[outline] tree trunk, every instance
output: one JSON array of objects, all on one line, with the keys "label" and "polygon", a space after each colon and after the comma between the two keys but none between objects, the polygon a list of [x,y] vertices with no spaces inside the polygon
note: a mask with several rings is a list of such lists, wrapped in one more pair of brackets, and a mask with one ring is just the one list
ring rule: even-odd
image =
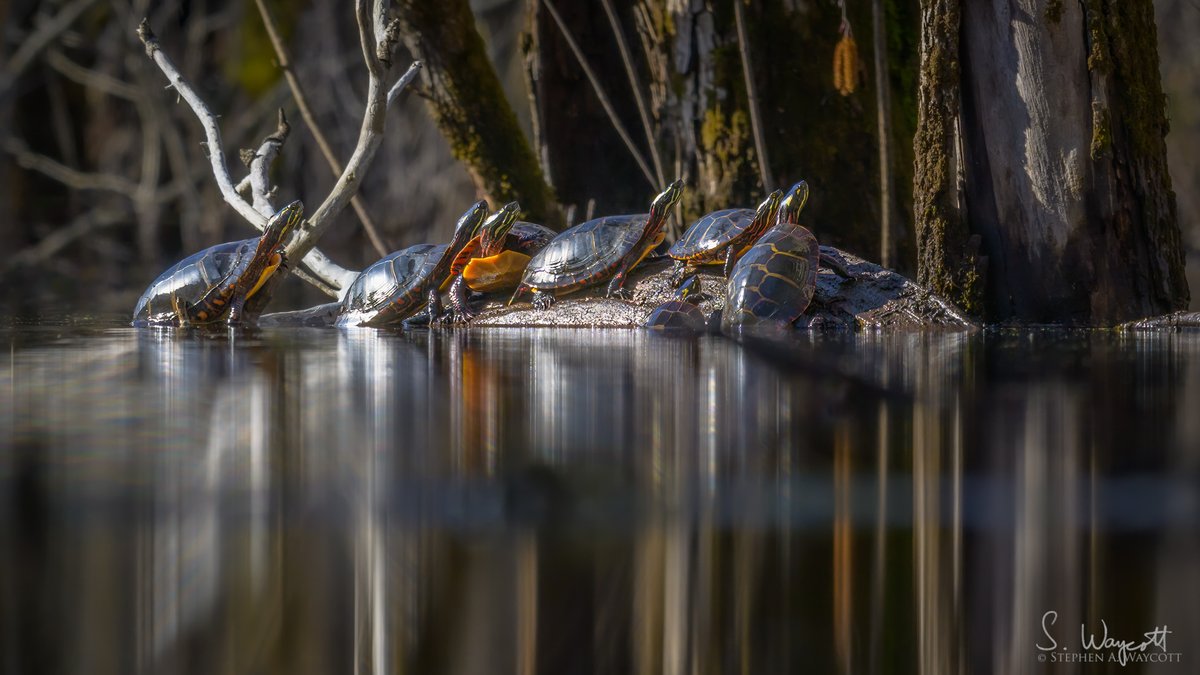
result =
[{"label": "tree trunk", "polygon": [[961,304],[969,312],[996,320],[1106,324],[1186,307],[1189,295],[1183,272],[1183,252],[1165,157],[1166,120],[1158,70],[1153,9],[1150,0],[1090,0],[1084,3],[1026,0],[1002,4],[923,0],[919,126],[916,141],[916,195],[921,281]]},{"label": "tree trunk", "polygon": [[[860,46],[863,55],[854,73],[860,85],[852,95],[841,97],[832,85],[832,60],[842,14],[835,3],[758,0],[744,6],[747,39],[770,166],[767,173],[783,187],[805,178],[814,190],[804,216],[822,241],[876,258],[880,244],[879,159],[873,77],[865,77],[873,53],[869,40]],[[732,0],[613,0],[624,31],[636,54],[640,88],[645,86],[667,178],[682,177],[689,183],[682,207],[687,222],[710,210],[757,204],[763,193]],[[539,126],[556,190],[563,202],[581,204],[596,197],[600,214],[645,208],[653,192],[617,136],[578,65],[539,0],[530,0],[534,31],[530,46],[537,58]],[[558,0],[555,4],[584,50],[628,130],[642,149],[646,141],[611,30],[599,4]],[[914,1],[886,2],[891,64],[888,76],[897,92],[914,79],[917,29]],[[904,138],[915,128],[915,99],[897,94],[894,107],[892,173],[902,185],[912,176],[911,147]],[[863,35],[870,35],[870,4],[850,3],[850,19]],[[898,268],[913,267],[916,252],[911,239],[899,238]],[[895,207],[899,222],[908,220],[909,202],[900,194]]]},{"label": "tree trunk", "polygon": [[495,206],[511,200],[519,200],[526,218],[554,225],[560,220],[553,192],[545,180],[535,154],[524,135],[506,98],[477,29],[467,0],[444,0],[440,2],[401,0],[397,8],[403,40],[415,59],[423,61],[422,77],[429,106],[438,127],[449,141],[452,154],[466,165],[477,186]]}]

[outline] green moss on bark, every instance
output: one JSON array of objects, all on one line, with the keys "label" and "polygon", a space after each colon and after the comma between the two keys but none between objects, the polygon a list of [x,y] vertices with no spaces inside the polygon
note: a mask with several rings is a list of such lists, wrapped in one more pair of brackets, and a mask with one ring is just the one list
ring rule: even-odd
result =
[{"label": "green moss on bark", "polygon": [[494,204],[518,199],[527,218],[554,225],[561,221],[552,191],[546,183],[534,152],[519,125],[488,56],[466,0],[446,0],[436,3],[419,0],[405,0],[398,3],[404,41],[414,56],[424,62],[423,75],[427,84],[427,100],[436,123],[449,143],[453,156],[465,164],[478,186]]}]

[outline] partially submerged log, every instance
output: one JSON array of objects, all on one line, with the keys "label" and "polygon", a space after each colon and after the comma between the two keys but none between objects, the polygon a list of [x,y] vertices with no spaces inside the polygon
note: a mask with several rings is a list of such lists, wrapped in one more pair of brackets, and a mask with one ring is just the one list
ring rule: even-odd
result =
[{"label": "partially submerged log", "polygon": [[[841,260],[857,280],[843,279],[827,269],[820,270],[816,295],[812,306],[798,324],[799,328],[835,328],[865,330],[972,329],[976,326],[956,307],[903,276],[832,247],[822,246],[822,252]],[[627,287],[632,296],[630,301],[603,298],[604,284],[564,297],[546,310],[533,309],[527,297],[510,306],[506,295],[489,297],[485,309],[470,326],[631,328],[641,326],[656,307],[674,297],[676,291],[667,283],[672,263],[669,259],[658,259],[643,264],[631,274]],[[304,310],[266,315],[259,322],[263,327],[332,325],[338,306],[334,303]],[[718,265],[700,268],[698,275],[702,290],[701,310],[708,316],[724,306],[726,284]]]},{"label": "partially submerged log", "polygon": [[[950,303],[934,295],[905,277],[832,247],[822,246],[822,252],[840,259],[858,279],[846,280],[826,269],[820,271],[815,301],[798,324],[802,328],[851,328],[860,330],[937,328],[970,329],[976,327],[967,317]],[[508,307],[505,299],[489,300],[486,310],[472,322],[473,326],[637,327],[643,324],[654,308],[674,297],[674,291],[667,282],[672,261],[659,259],[645,263],[631,274],[627,287],[633,296],[629,302],[601,297],[604,286],[562,298],[547,310],[535,310],[526,299]],[[702,293],[701,309],[707,316],[724,306],[726,284],[718,266],[707,266],[699,270]]]}]

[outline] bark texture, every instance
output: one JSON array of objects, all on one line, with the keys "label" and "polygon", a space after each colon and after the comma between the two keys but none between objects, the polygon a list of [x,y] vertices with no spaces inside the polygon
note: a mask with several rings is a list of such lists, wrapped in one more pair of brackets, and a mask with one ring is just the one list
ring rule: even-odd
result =
[{"label": "bark texture", "polygon": [[426,99],[438,127],[449,141],[453,155],[466,165],[477,186],[494,205],[518,199],[527,218],[552,225],[558,224],[559,216],[553,192],[547,184],[532,148],[522,131],[491,64],[467,0],[446,0],[438,2],[402,0],[397,2],[396,12],[401,21],[402,39],[413,56],[424,63],[423,79]]},{"label": "bark texture", "polygon": [[[806,220],[820,239],[873,258],[879,251],[878,143],[874,77],[867,77],[873,53],[868,40],[855,71],[861,85],[852,96],[841,97],[832,85],[832,60],[842,14],[835,3],[762,0],[744,5],[746,36],[771,178],[783,188],[803,178],[813,187],[813,197],[806,209]],[[682,177],[689,183],[681,206],[685,225],[709,210],[756,204],[763,194],[733,3],[698,0],[613,0],[625,34],[635,48],[640,88],[644,86],[667,178]],[[534,0],[530,49],[536,60],[540,139],[561,201],[582,205],[594,197],[598,214],[642,209],[653,194],[618,138],[556,28]],[[613,36],[599,3],[556,2],[616,106],[622,120],[639,143],[646,143]],[[889,38],[889,78],[897,92],[914,86],[917,26],[914,0],[884,1]],[[915,125],[915,99],[898,95],[895,107],[893,169],[898,182],[908,183],[913,166],[907,139]],[[870,4],[849,3],[850,19],[863,35],[870,35]],[[913,239],[900,237],[898,268],[915,269]],[[911,220],[907,196],[896,205],[901,223]]]},{"label": "bark texture", "polygon": [[951,0],[922,1],[922,56],[915,184],[922,283],[960,303],[967,311],[994,320],[1107,324],[1186,307],[1189,293],[1183,274],[1183,253],[1165,157],[1166,120],[1158,70],[1152,4],[1148,1],[1091,0],[1083,3],[1030,0],[1007,3],[970,3]]}]

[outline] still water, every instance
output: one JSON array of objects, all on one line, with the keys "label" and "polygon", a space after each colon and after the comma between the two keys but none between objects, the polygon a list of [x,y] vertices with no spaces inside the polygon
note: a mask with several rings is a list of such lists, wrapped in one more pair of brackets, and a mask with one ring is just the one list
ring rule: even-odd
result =
[{"label": "still water", "polygon": [[[391,333],[368,330],[271,330],[231,336],[99,324],[0,327],[7,354],[0,360],[0,673],[848,673],[1200,673],[1200,333],[1137,335],[1050,332],[799,335],[787,342],[744,346],[716,337],[674,338],[628,330],[504,330]],[[1121,665],[1108,659],[1119,650],[1081,647],[1081,623],[1088,633],[1141,643],[1159,626],[1171,631]]]}]

